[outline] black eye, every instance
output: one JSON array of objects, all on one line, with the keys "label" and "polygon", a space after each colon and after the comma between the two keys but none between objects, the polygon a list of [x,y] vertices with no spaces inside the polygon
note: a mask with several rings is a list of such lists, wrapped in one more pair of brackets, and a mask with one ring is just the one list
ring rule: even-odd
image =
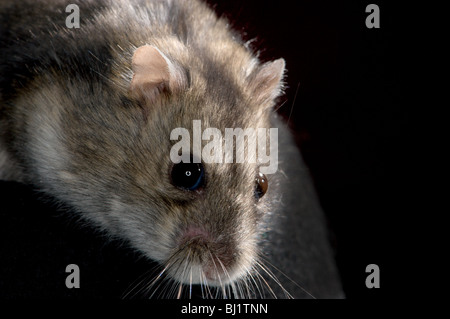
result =
[{"label": "black eye", "polygon": [[204,166],[200,163],[184,163],[183,162],[174,165],[171,172],[172,184],[178,187],[193,191],[201,187],[204,183]]},{"label": "black eye", "polygon": [[255,195],[256,199],[260,199],[267,191],[268,187],[268,183],[267,179],[265,175],[261,173],[258,173],[255,180]]}]

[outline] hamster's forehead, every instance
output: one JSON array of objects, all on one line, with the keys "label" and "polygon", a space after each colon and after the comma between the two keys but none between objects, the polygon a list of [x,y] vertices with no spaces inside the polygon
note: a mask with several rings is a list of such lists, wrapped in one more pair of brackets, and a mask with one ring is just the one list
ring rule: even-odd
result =
[{"label": "hamster's forehead", "polygon": [[[167,125],[166,129],[169,131],[181,127],[186,129],[192,131],[194,121],[201,121],[202,130],[209,128],[217,128],[222,131],[227,128],[239,128],[243,129],[250,128],[270,128],[269,116],[272,109],[262,108],[252,102],[251,99],[240,97],[235,97],[224,99],[220,99],[216,96],[199,97],[198,95],[194,96],[188,96],[191,94],[186,94],[186,96],[170,101],[157,112],[154,120],[158,122],[167,120]],[[163,122],[158,125],[163,125]]]}]

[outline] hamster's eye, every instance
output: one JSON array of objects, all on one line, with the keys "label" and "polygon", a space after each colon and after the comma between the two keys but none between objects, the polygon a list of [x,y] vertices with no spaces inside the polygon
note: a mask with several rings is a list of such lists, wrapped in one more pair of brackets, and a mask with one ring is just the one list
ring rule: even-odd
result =
[{"label": "hamster's eye", "polygon": [[268,187],[268,183],[267,179],[265,175],[261,173],[258,173],[255,180],[255,198],[259,200],[267,191]]},{"label": "hamster's eye", "polygon": [[172,184],[178,187],[193,191],[201,187],[204,183],[204,166],[200,163],[186,163],[180,162],[182,163],[175,164],[172,169],[171,174]]}]

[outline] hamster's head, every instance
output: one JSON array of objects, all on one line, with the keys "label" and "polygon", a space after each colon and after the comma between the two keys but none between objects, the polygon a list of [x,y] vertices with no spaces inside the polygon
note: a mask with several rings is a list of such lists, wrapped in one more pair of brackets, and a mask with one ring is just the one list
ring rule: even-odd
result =
[{"label": "hamster's head", "polygon": [[[135,50],[132,61],[132,77],[126,105],[99,121],[107,121],[107,125],[97,125],[96,136],[102,136],[102,154],[94,147],[77,161],[81,167],[73,167],[73,180],[84,171],[84,191],[108,208],[98,212],[98,205],[82,207],[83,196],[78,196],[76,205],[90,218],[112,233],[126,239],[137,249],[163,266],[165,273],[178,282],[189,284],[225,285],[243,277],[252,270],[258,258],[258,243],[262,231],[262,223],[268,207],[266,192],[271,193],[270,174],[264,174],[258,155],[262,151],[269,155],[269,144],[277,142],[270,129],[269,117],[275,98],[280,94],[284,69],[284,60],[260,64],[246,52],[215,61],[196,56],[173,58],[177,54],[163,53],[154,46],[146,45]],[[83,140],[83,148],[88,144],[98,146],[100,142],[85,142],[90,137],[72,136],[72,140]],[[244,160],[237,155],[243,150]]]}]

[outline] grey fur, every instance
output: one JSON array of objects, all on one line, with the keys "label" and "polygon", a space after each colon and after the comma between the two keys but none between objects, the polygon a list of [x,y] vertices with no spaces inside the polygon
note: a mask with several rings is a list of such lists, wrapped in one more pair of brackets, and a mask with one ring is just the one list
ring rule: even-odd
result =
[{"label": "grey fur", "polygon": [[[0,5],[1,24],[0,95],[0,178],[31,183],[60,201],[70,205],[85,218],[110,234],[124,239],[147,256],[163,264],[172,259],[181,231],[190,225],[200,225],[215,236],[211,250],[222,251],[229,260],[225,265],[230,275],[222,280],[233,282],[254,268],[254,261],[260,253],[257,243],[266,231],[270,234],[268,248],[272,263],[279,264],[274,244],[286,239],[286,233],[299,234],[281,217],[293,210],[292,197],[282,199],[277,209],[276,184],[282,196],[284,186],[298,181],[284,181],[280,175],[269,177],[270,194],[256,204],[253,197],[254,180],[258,167],[254,164],[210,164],[206,166],[207,182],[203,193],[184,192],[171,185],[169,175],[171,164],[168,154],[173,143],[169,138],[171,130],[177,127],[190,128],[193,120],[201,119],[204,127],[230,128],[271,127],[270,118],[275,98],[281,93],[284,61],[262,64],[233,31],[204,4],[196,0],[102,1],[72,1],[81,7],[81,29],[69,29],[64,26],[66,1],[2,1]],[[303,187],[308,204],[303,225],[310,223],[318,240],[300,235],[295,240],[303,251],[292,259],[284,252],[279,255],[288,271],[303,282],[317,286],[317,296],[341,296],[326,240],[319,209],[306,181]],[[136,48],[146,44],[155,46],[183,71],[188,81],[188,89],[175,93],[164,89],[152,103],[130,96],[129,88],[132,77],[131,59]],[[187,274],[177,271],[188,263],[198,265],[208,258],[209,250],[195,250],[189,261],[179,258],[167,271],[176,279],[187,283]],[[285,147],[301,162],[290,141]],[[318,269],[329,271],[329,277],[319,277]],[[192,268],[196,278],[200,281],[199,266]],[[296,271],[297,261],[309,265]],[[298,183],[303,183],[304,170],[300,169]],[[305,240],[313,246],[305,247]],[[309,254],[311,247],[318,248]]]}]

